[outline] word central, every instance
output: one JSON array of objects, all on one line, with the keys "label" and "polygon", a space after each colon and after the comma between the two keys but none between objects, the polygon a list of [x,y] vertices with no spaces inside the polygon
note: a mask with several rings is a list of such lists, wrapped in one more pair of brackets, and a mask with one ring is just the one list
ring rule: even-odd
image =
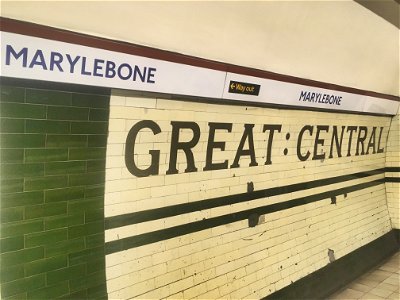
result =
[{"label": "word central", "polygon": [[[378,127],[369,128],[365,126],[349,126],[305,125],[300,130],[296,138],[296,153],[298,161],[317,160],[324,160],[329,153],[329,158],[356,155],[364,155],[381,153],[385,150],[380,146],[382,137],[383,127],[377,132]],[[256,158],[256,152],[253,133],[255,124],[243,124],[243,131],[240,139],[236,143],[237,147],[234,158],[231,163],[226,159],[213,160],[214,153],[225,151],[226,141],[216,139],[216,132],[229,133],[235,136],[232,132],[233,123],[208,122],[208,136],[205,154],[205,164],[203,171],[217,170],[240,167],[240,160],[245,156],[249,161],[248,166],[252,167],[260,165]],[[171,130],[169,158],[169,164],[165,174],[178,174],[177,163],[178,152],[183,153],[186,159],[186,166],[185,173],[198,172],[193,152],[201,137],[201,131],[199,125],[195,122],[171,121]],[[126,138],[125,155],[125,164],[130,173],[138,177],[145,177],[159,174],[160,160],[160,150],[154,149],[147,151],[150,158],[149,167],[141,168],[135,163],[136,147],[138,136],[141,132],[150,132],[152,141],[154,135],[154,145],[156,145],[157,137],[162,131],[160,127],[154,120],[143,120],[132,126]],[[274,139],[282,130],[282,124],[265,124],[255,133],[264,135],[265,147],[262,151],[263,164],[272,165],[272,151]],[[330,141],[330,146],[324,146],[326,140]],[[286,140],[290,139],[290,133],[286,133]],[[284,156],[289,152],[285,148]],[[183,142],[182,134],[186,137]],[[312,141],[306,143],[305,140]]]}]

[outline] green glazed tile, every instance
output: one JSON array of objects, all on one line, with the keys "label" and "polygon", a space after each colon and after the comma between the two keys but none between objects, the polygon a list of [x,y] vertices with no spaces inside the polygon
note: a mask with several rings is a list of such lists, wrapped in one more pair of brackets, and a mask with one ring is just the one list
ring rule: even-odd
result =
[{"label": "green glazed tile", "polygon": [[79,252],[85,248],[85,243],[84,238],[79,238],[77,239],[69,240],[51,244],[45,246],[45,256],[47,257],[51,257],[66,254],[74,253]]},{"label": "green glazed tile", "polygon": [[76,134],[103,134],[107,133],[108,126],[108,122],[71,122],[71,133]]},{"label": "green glazed tile", "polygon": [[24,179],[22,178],[18,179],[2,179],[0,182],[0,189],[2,194],[7,193],[21,192],[23,191]]},{"label": "green glazed tile", "polygon": [[59,161],[63,161],[68,159],[68,149],[25,149],[25,161],[28,162],[46,162]]},{"label": "green glazed tile", "polygon": [[78,148],[70,149],[69,154],[69,159],[72,160],[94,160],[105,159],[106,155],[106,149],[102,147],[103,148]]},{"label": "green glazed tile", "polygon": [[109,109],[95,109],[91,108],[90,111],[89,116],[89,120],[98,121],[108,121],[109,115]]},{"label": "green glazed tile", "polygon": [[[81,199],[70,201],[68,203],[68,212],[71,213],[81,213],[85,212],[86,217],[87,213],[91,212],[94,210],[103,209],[104,207],[104,198],[102,197],[92,197],[94,198],[85,199]],[[92,213],[94,214],[102,214],[97,211]]]},{"label": "green glazed tile", "polygon": [[87,274],[95,273],[103,270],[104,271],[106,266],[105,265],[105,261],[104,257],[102,257],[96,260],[92,260],[87,263]]},{"label": "green glazed tile", "polygon": [[73,106],[77,106],[95,108],[109,108],[109,96],[86,94],[73,93],[72,96],[72,104]]},{"label": "green glazed tile", "polygon": [[50,243],[54,243],[62,241],[67,240],[67,238],[68,232],[66,228],[62,229],[59,229],[55,230],[47,231],[25,235],[25,243],[26,247],[32,247],[50,244]]},{"label": "green glazed tile", "polygon": [[87,263],[91,261],[99,259],[100,257],[104,257],[105,254],[104,249],[104,245],[102,245],[102,246],[81,251],[69,254],[69,261],[70,265],[74,265],[83,263]]},{"label": "green glazed tile", "polygon": [[26,92],[26,102],[29,103],[43,104],[54,105],[67,105],[67,106],[71,104],[71,93],[67,92],[55,91],[46,90],[32,89],[27,89]]},{"label": "green glazed tile", "polygon": [[41,177],[29,178],[25,179],[25,190],[28,191],[59,188],[66,186],[67,186],[68,180],[67,176],[44,176],[46,177]]},{"label": "green glazed tile", "polygon": [[68,228],[68,238],[71,239],[99,233],[104,232],[104,222],[103,220],[101,221],[93,222],[84,224],[82,225],[72,226]]},{"label": "green glazed tile", "polygon": [[3,238],[8,237],[18,236],[31,233],[38,232],[42,231],[44,227],[43,220],[35,220],[33,221],[28,221],[2,224],[1,229],[1,235]]},{"label": "green glazed tile", "polygon": [[28,263],[24,265],[26,276],[30,276],[55,270],[67,267],[68,263],[67,256],[65,255],[60,255],[62,256],[57,256],[49,258],[39,260]]},{"label": "green glazed tile", "polygon": [[44,252],[43,247],[37,247],[35,248],[31,248],[17,251],[13,252],[9,252],[2,254],[1,255],[2,268],[21,264],[30,262],[44,258]]},{"label": "green glazed tile", "polygon": [[6,134],[1,134],[0,139],[1,139],[0,143],[2,148],[37,148],[44,147],[45,145],[45,135],[43,134],[14,134],[8,133],[10,134],[4,133]]},{"label": "green glazed tile", "polygon": [[21,103],[6,103],[2,102],[1,104],[0,102],[0,116],[7,117],[21,118],[44,119],[46,118],[46,107],[42,105],[36,105]]},{"label": "green glazed tile", "polygon": [[43,217],[48,217],[53,216],[62,215],[67,213],[67,203],[65,202],[61,202],[56,203],[49,203],[32,206],[26,206],[25,209],[25,219],[33,219]]},{"label": "green glazed tile", "polygon": [[22,149],[0,149],[0,162],[3,163],[22,163],[24,160],[24,150]]},{"label": "green glazed tile", "polygon": [[86,274],[86,265],[84,264],[80,264],[82,265],[78,265],[65,268],[58,270],[52,271],[47,273],[47,284],[50,285],[66,280],[80,278],[85,276]]},{"label": "green glazed tile", "polygon": [[87,171],[90,172],[104,171],[105,169],[105,159],[101,159],[97,160],[93,160],[87,161]]},{"label": "green glazed tile", "polygon": [[13,295],[9,297],[3,299],[6,300],[27,300],[28,298],[28,294],[29,293],[25,292],[24,293]]},{"label": "green glazed tile", "polygon": [[4,298],[4,300],[25,300],[29,299],[27,297],[27,292],[23,292],[25,293],[16,294],[9,297]]},{"label": "green glazed tile", "polygon": [[1,165],[0,169],[2,174],[6,174],[7,178],[11,179],[13,178],[30,177],[39,176],[43,176],[44,174],[44,164],[40,163],[27,163],[25,164],[1,164]]},{"label": "green glazed tile", "polygon": [[64,162],[56,162],[46,163],[45,167],[45,171],[46,175],[70,174],[79,173],[85,173],[86,171],[86,162],[84,161],[68,161]]},{"label": "green glazed tile", "polygon": [[71,279],[70,282],[70,287],[71,291],[75,291],[87,288],[99,286],[97,285],[104,283],[106,279],[104,270],[99,272],[93,273],[82,278],[78,279]]},{"label": "green glazed tile", "polygon": [[84,224],[84,214],[82,213],[83,214],[78,214],[66,215],[54,217],[46,218],[45,221],[45,229],[48,230],[60,228],[65,228],[70,227],[76,225]]},{"label": "green glazed tile", "polygon": [[102,184],[95,186],[91,186],[85,187],[85,198],[95,197],[100,196],[104,197],[105,189],[104,184]]},{"label": "green glazed tile", "polygon": [[45,201],[46,203],[51,202],[56,202],[65,201],[84,198],[84,191],[85,191],[84,187],[69,187],[67,188],[66,188],[50,190],[45,191]]},{"label": "green glazed tile", "polygon": [[1,132],[6,133],[24,133],[25,129],[25,120],[23,119],[15,119],[5,118],[1,118],[0,121],[0,128]]},{"label": "green glazed tile", "polygon": [[34,276],[21,279],[3,284],[2,287],[1,294],[2,292],[2,297],[6,297],[21,293],[22,292],[26,291],[30,291],[44,287],[46,283],[45,282],[45,277],[44,273],[39,275]]},{"label": "green glazed tile", "polygon": [[57,107],[49,106],[47,112],[47,118],[50,120],[81,120],[83,121],[88,120],[89,114],[89,110],[88,108],[68,107]]},{"label": "green glazed tile", "polygon": [[[105,299],[107,299],[107,288],[106,283],[102,283],[101,279],[97,282],[102,284],[88,288],[88,298],[97,299],[98,299],[106,297]],[[98,278],[102,278],[101,273],[97,274]]]},{"label": "green glazed tile", "polygon": [[93,209],[86,209],[85,214],[85,218],[86,222],[92,222],[102,220],[104,219],[104,202],[102,197],[98,200],[98,204],[97,202],[95,207],[93,203]]},{"label": "green glazed tile", "polygon": [[107,135],[103,134],[97,135],[97,134],[95,135],[89,135],[88,138],[88,147],[106,147],[107,145]]},{"label": "green glazed tile", "polygon": [[23,103],[25,100],[25,88],[20,87],[6,86],[1,86],[0,89],[1,94],[0,95],[0,100],[3,102],[18,102]]},{"label": "green glazed tile", "polygon": [[31,299],[55,299],[55,297],[59,297],[69,293],[69,284],[68,280],[63,282],[59,282],[55,285],[46,287],[29,292],[28,293],[28,298]]},{"label": "green glazed tile", "polygon": [[12,207],[10,208],[2,208],[0,211],[1,220],[0,218],[2,224],[10,222],[20,221],[23,220],[24,216],[24,208],[22,207]]},{"label": "green glazed tile", "polygon": [[69,175],[69,185],[72,186],[89,185],[100,184],[105,182],[105,172],[93,172],[93,173]]},{"label": "green glazed tile", "polygon": [[65,121],[60,121],[38,120],[26,120],[26,132],[29,133],[53,133],[66,134],[70,132],[70,123]]},{"label": "green glazed tile", "polygon": [[55,148],[55,147],[59,148],[76,147],[86,147],[87,145],[87,139],[88,141],[87,135],[47,135],[46,146],[46,147],[51,148]]},{"label": "green glazed tile", "polygon": [[7,252],[20,250],[24,248],[24,239],[22,235],[20,236],[13,236],[15,237],[4,238],[0,239],[0,253],[5,253]]},{"label": "green glazed tile", "polygon": [[24,278],[24,269],[23,264],[22,264],[14,266],[8,267],[1,266],[0,277],[0,281],[1,283],[13,281],[19,279]]},{"label": "green glazed tile", "polygon": [[91,235],[85,237],[86,241],[86,247],[89,248],[94,248],[99,246],[103,246],[105,242],[105,238],[104,233],[103,231],[102,233]]},{"label": "green glazed tile", "polygon": [[85,289],[74,292],[67,295],[57,298],[57,299],[61,300],[61,299],[65,300],[69,299],[68,300],[87,299],[87,290]]},{"label": "green glazed tile", "polygon": [[28,205],[40,204],[44,202],[44,192],[42,191],[36,191],[32,192],[27,192],[17,193],[2,195],[2,199],[0,200],[1,205],[2,210],[4,208],[17,207]]}]

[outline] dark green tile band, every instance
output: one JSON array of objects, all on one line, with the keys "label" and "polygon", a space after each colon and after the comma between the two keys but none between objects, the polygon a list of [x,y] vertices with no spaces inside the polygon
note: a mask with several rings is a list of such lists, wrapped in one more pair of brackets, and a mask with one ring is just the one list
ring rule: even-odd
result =
[{"label": "dark green tile band", "polygon": [[[45,149],[41,148],[39,149],[25,149],[25,162],[45,162],[60,161],[64,161],[68,160],[68,149]],[[23,157],[23,153],[22,151],[22,155]]]},{"label": "dark green tile band", "polygon": [[26,92],[26,103],[44,104],[53,105],[70,106],[72,98],[71,93],[67,92],[38,89],[27,89]]},{"label": "dark green tile band", "polygon": [[97,89],[92,89],[88,92],[70,85],[58,84],[56,87],[33,81],[17,81],[19,86],[1,85],[0,119],[1,159],[0,169],[2,176],[0,185],[1,193],[1,235],[0,244],[1,294],[4,299],[51,299],[60,298],[71,299],[107,299],[105,268],[104,235],[104,203],[105,165],[109,108],[109,94],[96,94]]},{"label": "dark green tile band", "polygon": [[25,101],[25,88],[20,87],[8,86],[1,86],[0,95],[1,98],[3,102],[9,102],[24,103]]},{"label": "dark green tile band", "polygon": [[0,149],[0,161],[3,163],[22,163],[24,159],[24,150],[22,149]]},{"label": "dark green tile band", "polygon": [[67,255],[61,255],[49,258],[38,260],[25,266],[25,274],[28,276],[44,273],[55,270],[67,267],[68,265]]},{"label": "dark green tile band", "polygon": [[44,119],[46,116],[46,107],[41,105],[28,104],[20,103],[9,103],[1,101],[3,102],[0,105],[0,116],[4,117],[15,118]]}]

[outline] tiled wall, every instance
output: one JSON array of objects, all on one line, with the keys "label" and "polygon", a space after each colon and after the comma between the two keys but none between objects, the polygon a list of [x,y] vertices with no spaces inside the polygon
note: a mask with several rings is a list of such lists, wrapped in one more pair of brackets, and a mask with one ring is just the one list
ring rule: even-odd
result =
[{"label": "tiled wall", "polygon": [[[151,98],[141,98],[114,92],[111,99],[106,168],[105,213],[105,239],[107,286],[109,298],[186,298],[262,298],[319,269],[390,231],[391,225],[386,202],[385,178],[386,141],[391,118],[350,114],[326,113],[201,103]],[[197,172],[184,173],[187,163],[183,150],[179,150],[177,161],[178,174],[168,174],[173,131],[171,122],[194,122],[199,126],[200,134],[198,142],[192,149]],[[247,134],[238,168],[231,167],[212,171],[204,171],[209,134],[209,122],[232,124],[232,131],[216,130],[215,141],[225,141],[223,152],[220,144],[213,149],[213,162],[233,162],[246,124],[254,124],[253,132],[256,166],[248,166],[253,163],[245,150],[251,148]],[[154,121],[161,131],[144,128],[136,137],[135,151],[128,149],[128,160],[133,159],[138,168],[145,169],[152,163],[149,151],[159,151],[159,171],[148,177],[136,177],[128,171],[125,160],[127,136],[132,127],[145,119]],[[333,157],[329,158],[333,126],[357,127],[351,146],[351,155],[347,156],[349,132],[344,133],[342,157],[333,152]],[[313,126],[313,135],[306,131],[302,137],[301,155],[314,150],[317,126],[329,126],[329,132],[321,131],[319,137],[324,140],[317,147],[317,156],[326,153],[324,158],[300,160],[297,155],[297,140],[304,125]],[[271,157],[272,163],[265,165],[268,134],[262,131],[264,124],[282,124],[282,132],[275,132]],[[356,156],[358,131],[363,136],[360,126],[369,127],[365,145],[370,142],[369,154],[360,149]],[[195,138],[192,129],[180,129],[180,142],[189,142]],[[376,126],[375,144],[370,136]],[[378,139],[381,127],[382,131],[379,146]]]},{"label": "tiled wall", "polygon": [[[1,297],[6,299],[101,298],[262,298],[319,269],[390,231],[392,227],[398,228],[398,197],[396,180],[384,183],[385,177],[395,178],[398,165],[398,118],[326,113],[201,103],[137,97],[114,90],[113,97],[67,91],[69,86],[59,90],[7,86],[1,85]],[[187,162],[183,150],[178,151],[176,166],[179,174],[168,174],[173,131],[171,122],[196,122],[200,131],[199,141],[193,148],[193,159],[198,171],[185,173]],[[136,177],[127,170],[125,159],[127,135],[132,126],[144,120],[153,120],[162,130],[156,134],[148,129],[142,129],[136,138],[134,161],[139,168],[146,169],[152,160],[148,150],[160,151],[159,172],[147,177]],[[347,156],[349,132],[344,133],[341,158],[335,153],[329,158],[333,126],[367,127],[369,134],[363,147],[367,147],[374,126],[376,142],[365,155],[356,155],[358,131],[354,133],[350,156]],[[216,130],[215,141],[225,141],[224,151],[216,143],[213,152],[213,162],[229,161],[228,167],[217,170],[204,170],[211,122],[232,124],[232,131]],[[304,131],[301,147],[302,156],[308,149],[313,157],[317,126],[329,126],[329,133],[321,130],[317,156],[326,153],[325,158],[299,160],[297,153],[297,139],[304,125],[310,125],[314,132]],[[253,161],[248,153],[250,135],[245,139],[238,167],[231,167],[246,124],[255,124],[252,128],[257,166],[249,166]],[[265,165],[268,134],[261,129],[264,124],[281,124],[281,131],[274,134],[271,156],[272,163]],[[180,142],[190,141],[194,136],[189,129],[180,129]]]},{"label": "tiled wall", "polygon": [[109,96],[68,92],[68,86],[62,91],[27,88],[1,85],[1,241],[1,297],[5,299],[53,299],[60,297],[79,299],[106,297],[104,249],[104,171],[109,109]]},{"label": "tiled wall", "polygon": [[394,116],[391,122],[390,130],[388,138],[387,154],[386,159],[386,165],[387,169],[386,176],[387,177],[386,181],[387,199],[389,211],[393,228],[400,229],[399,213],[400,211],[400,128],[399,113],[395,116]]}]

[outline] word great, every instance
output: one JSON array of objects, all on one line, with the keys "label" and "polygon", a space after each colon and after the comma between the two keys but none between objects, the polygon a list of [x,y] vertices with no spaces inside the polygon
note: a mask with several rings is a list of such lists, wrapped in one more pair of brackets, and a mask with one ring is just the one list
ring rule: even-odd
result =
[{"label": "word great", "polygon": [[37,69],[70,73],[96,77],[113,78],[118,78],[122,80],[126,80],[139,81],[145,83],[155,83],[155,76],[156,68],[148,67],[141,67],[136,65],[132,65],[128,63],[121,63],[119,64],[111,60],[96,59],[90,60],[83,56],[75,56],[68,54],[64,54],[53,51],[47,53],[39,49],[35,51],[29,51],[27,47],[22,48],[20,51],[16,51],[11,45],[6,45],[5,63],[8,65],[19,62],[24,68]]},{"label": "word great", "polygon": [[[354,156],[380,153],[384,152],[380,146],[383,128],[380,127],[378,138],[377,127],[368,128],[364,126],[349,126],[305,125],[300,130],[296,138],[297,146],[297,157],[300,161],[313,160],[322,160],[326,158],[327,153],[324,145],[326,140],[330,141],[329,152],[329,158],[340,157],[344,155],[351,156],[355,150]],[[227,159],[217,162],[213,160],[214,151],[225,151],[227,141],[216,140],[216,131],[231,133],[233,124],[227,123],[209,122],[207,145],[205,155],[205,164],[203,171],[217,170],[240,167],[240,161],[242,157],[248,157],[250,161],[248,167],[259,166],[256,157],[256,150],[254,144],[254,130],[255,124],[244,124],[240,140],[237,144],[237,148],[232,164]],[[178,174],[177,159],[179,150],[184,153],[186,160],[186,166],[185,173],[198,171],[194,157],[193,150],[199,142],[201,134],[199,125],[195,122],[171,121],[171,132],[168,170],[165,174]],[[156,145],[157,136],[161,131],[161,127],[153,120],[143,120],[132,126],[126,138],[125,155],[125,164],[130,173],[138,177],[145,177],[159,174],[160,150],[149,150],[150,160],[150,166],[140,169],[135,162],[135,150],[138,134],[142,131],[150,132],[154,137],[154,145]],[[265,141],[265,147],[262,151],[266,158],[262,163],[266,165],[272,164],[272,151],[274,139],[282,130],[282,124],[264,124],[255,133],[264,135]],[[181,141],[180,134],[185,130],[185,141]],[[312,141],[312,146],[303,146],[311,143],[303,143],[304,140]],[[290,138],[290,133],[286,133],[286,140]],[[186,140],[189,135],[190,140]]]}]

